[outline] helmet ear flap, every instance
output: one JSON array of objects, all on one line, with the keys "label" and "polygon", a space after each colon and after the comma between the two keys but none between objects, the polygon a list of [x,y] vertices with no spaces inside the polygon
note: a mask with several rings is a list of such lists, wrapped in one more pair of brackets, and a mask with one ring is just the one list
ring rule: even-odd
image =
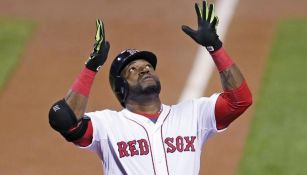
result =
[{"label": "helmet ear flap", "polygon": [[128,94],[129,88],[128,83],[125,79],[120,76],[116,76],[114,80],[114,92],[116,95],[118,99],[123,107],[125,106],[125,102]]}]

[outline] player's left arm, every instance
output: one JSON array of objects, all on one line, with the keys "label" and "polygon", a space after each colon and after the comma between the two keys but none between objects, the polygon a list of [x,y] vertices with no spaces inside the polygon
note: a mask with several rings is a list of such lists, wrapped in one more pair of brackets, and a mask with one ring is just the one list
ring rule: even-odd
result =
[{"label": "player's left arm", "polygon": [[215,114],[217,126],[218,129],[222,129],[227,127],[230,123],[242,114],[252,103],[252,98],[251,93],[243,76],[241,72],[230,57],[222,46],[222,43],[219,38],[216,31],[216,27],[219,21],[217,16],[215,14],[215,9],[213,4],[208,5],[206,1],[203,1],[202,6],[196,3],[195,8],[197,16],[198,28],[196,31],[187,26],[183,25],[182,30],[194,40],[194,41],[203,46],[205,46],[211,55],[219,71],[223,89],[224,91],[218,98],[215,107]]},{"label": "player's left arm", "polygon": [[216,102],[215,109],[215,116],[218,129],[222,129],[226,128],[229,124],[242,114],[252,103],[252,97],[251,93],[243,76],[240,70],[228,55],[225,50],[222,48],[215,52],[216,53],[211,54],[214,61],[219,71],[220,76],[222,85],[224,91],[221,93]]}]

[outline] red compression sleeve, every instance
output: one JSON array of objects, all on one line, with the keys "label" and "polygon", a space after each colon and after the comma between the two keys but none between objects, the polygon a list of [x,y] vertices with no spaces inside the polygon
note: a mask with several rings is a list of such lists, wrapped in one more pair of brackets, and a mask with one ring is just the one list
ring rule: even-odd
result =
[{"label": "red compression sleeve", "polygon": [[228,68],[233,64],[234,64],[233,60],[230,57],[226,52],[224,48],[223,47],[221,48],[215,52],[214,51],[211,55],[213,59],[213,60],[215,63],[219,72],[221,72]]},{"label": "red compression sleeve", "polygon": [[252,103],[252,96],[246,82],[244,81],[241,85],[241,86],[235,89],[231,90],[224,90],[224,92],[218,97],[215,108],[215,115],[217,126],[218,129],[222,129],[226,128],[229,124],[241,115]]},{"label": "red compression sleeve", "polygon": [[73,141],[73,143],[80,146],[85,147],[91,144],[93,135],[93,129],[92,122],[90,121],[88,121],[88,125],[87,129],[85,133],[80,139]]},{"label": "red compression sleeve", "polygon": [[85,96],[88,96],[93,83],[94,78],[96,74],[97,73],[93,71],[88,69],[85,66],[77,78],[74,82],[71,88],[73,90],[71,91],[77,92]]}]

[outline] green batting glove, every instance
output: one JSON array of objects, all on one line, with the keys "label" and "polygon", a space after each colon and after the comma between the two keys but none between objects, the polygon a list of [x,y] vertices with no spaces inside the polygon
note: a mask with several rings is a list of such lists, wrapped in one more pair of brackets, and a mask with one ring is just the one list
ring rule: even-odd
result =
[{"label": "green batting glove", "polygon": [[198,28],[197,30],[194,30],[189,27],[185,25],[182,26],[182,30],[188,35],[196,42],[201,45],[206,47],[206,48],[209,52],[213,52],[217,50],[222,47],[222,43],[219,39],[219,37],[216,32],[216,25],[217,27],[219,21],[217,16],[215,16],[215,8],[213,4],[208,5],[206,1],[203,1],[202,8],[200,4],[195,3],[195,8],[197,16]]},{"label": "green batting glove", "polygon": [[107,58],[110,47],[110,46],[109,42],[105,40],[105,34],[103,22],[101,20],[97,19],[96,22],[96,29],[95,42],[93,47],[93,51],[90,55],[89,59],[87,60],[85,64],[88,69],[98,72],[98,71],[100,68],[105,62]]}]

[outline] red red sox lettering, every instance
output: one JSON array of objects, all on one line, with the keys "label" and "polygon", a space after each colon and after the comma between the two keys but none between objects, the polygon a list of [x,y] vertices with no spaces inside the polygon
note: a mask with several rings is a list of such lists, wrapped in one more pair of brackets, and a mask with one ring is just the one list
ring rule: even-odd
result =
[{"label": "red red sox lettering", "polygon": [[[123,141],[121,141],[117,143],[118,149],[118,151],[120,158],[132,156],[131,157],[138,155],[147,155],[149,152],[149,144],[147,140],[145,139],[140,139],[138,140],[132,140],[127,142]],[[169,137],[165,138],[164,142],[166,145],[166,152],[169,153],[173,153],[176,151],[181,152],[186,151],[195,152],[195,147],[194,143],[196,138],[196,136],[186,136],[182,137],[182,136],[175,137],[177,138]]]}]

